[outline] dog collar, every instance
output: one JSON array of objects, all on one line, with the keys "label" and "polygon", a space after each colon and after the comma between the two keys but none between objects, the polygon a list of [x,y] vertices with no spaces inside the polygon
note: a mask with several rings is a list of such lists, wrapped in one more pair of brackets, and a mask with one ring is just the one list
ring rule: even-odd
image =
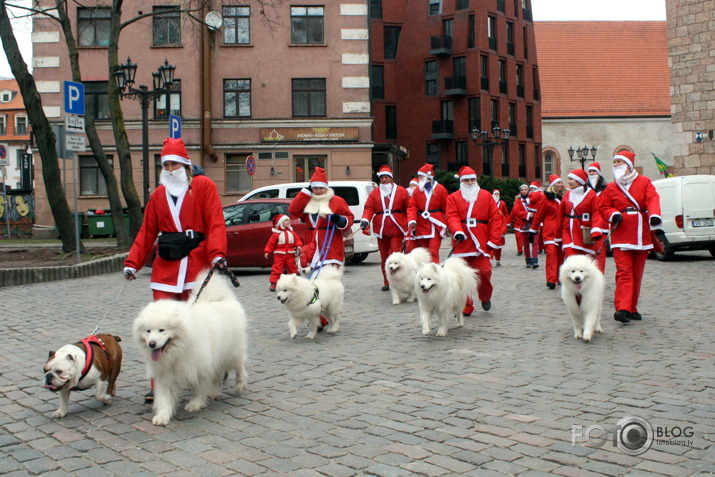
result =
[{"label": "dog collar", "polygon": [[319,296],[319,291],[316,285],[313,284],[313,288],[314,290],[313,295],[310,302],[307,304],[309,305],[313,304],[318,300]]},{"label": "dog collar", "polygon": [[[104,344],[96,335],[92,335],[81,340],[76,345],[80,345],[84,346],[86,358],[84,367],[81,375],[78,381],[78,383],[87,376],[91,368],[92,364],[94,360],[94,351],[91,344],[99,345],[104,351],[108,357],[108,353]],[[73,390],[77,390],[74,387]]]}]

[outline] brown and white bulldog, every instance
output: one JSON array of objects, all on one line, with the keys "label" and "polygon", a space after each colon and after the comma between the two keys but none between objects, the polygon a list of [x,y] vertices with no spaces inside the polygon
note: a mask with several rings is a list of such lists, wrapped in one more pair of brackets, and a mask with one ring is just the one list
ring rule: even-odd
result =
[{"label": "brown and white bulldog", "polygon": [[105,404],[109,404],[115,392],[115,382],[121,368],[122,350],[119,344],[121,337],[105,334],[101,334],[90,336],[74,344],[65,345],[56,351],[50,351],[48,360],[44,367],[43,386],[53,392],[58,392],[60,401],[58,410],[52,414],[52,418],[62,418],[67,414],[70,391],[75,390],[85,390],[97,385],[96,399]]}]

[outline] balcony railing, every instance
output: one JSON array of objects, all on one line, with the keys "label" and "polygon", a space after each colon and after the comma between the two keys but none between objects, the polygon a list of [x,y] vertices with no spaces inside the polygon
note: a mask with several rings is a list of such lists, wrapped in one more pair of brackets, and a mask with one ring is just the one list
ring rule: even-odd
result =
[{"label": "balcony railing", "polygon": [[462,96],[467,94],[467,78],[463,75],[459,75],[461,76],[445,77],[445,89],[444,94],[450,96]]},{"label": "balcony railing", "polygon": [[437,120],[432,122],[432,139],[452,139],[454,136],[454,120]]},{"label": "balcony railing", "polygon": [[497,39],[494,37],[489,37],[488,39],[489,45],[489,49],[495,51],[497,50]]},{"label": "balcony railing", "polygon": [[524,86],[522,85],[517,85],[517,96],[523,98],[524,96]]},{"label": "balcony railing", "polygon": [[500,80],[499,83],[499,89],[501,94],[507,94],[507,91],[508,85],[507,81]]},{"label": "balcony railing", "polygon": [[453,37],[451,36],[439,35],[437,36],[431,36],[430,41],[430,54],[435,55],[452,55],[452,49]]},{"label": "balcony railing", "polygon": [[490,87],[489,82],[489,78],[487,77],[480,77],[480,81],[481,85],[480,85],[482,90],[489,91]]}]

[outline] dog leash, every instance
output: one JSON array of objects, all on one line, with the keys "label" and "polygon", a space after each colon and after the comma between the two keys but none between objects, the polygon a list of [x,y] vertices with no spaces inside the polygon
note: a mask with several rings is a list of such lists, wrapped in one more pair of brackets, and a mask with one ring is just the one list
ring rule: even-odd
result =
[{"label": "dog leash", "polygon": [[214,272],[217,270],[222,274],[226,275],[229,279],[234,287],[234,288],[238,288],[240,285],[239,281],[227,265],[224,259],[219,260],[212,266],[198,291],[192,304],[195,304],[203,290],[206,287]]},{"label": "dog leash", "polygon": [[[312,281],[316,279],[320,273],[322,269],[324,262],[327,257],[333,238],[337,225],[330,222],[330,218],[333,214],[326,216],[329,224],[323,239],[323,246],[319,251],[319,262],[314,269],[311,266],[311,271],[308,278]],[[313,276],[313,275],[317,269],[317,273],[314,278]]]},{"label": "dog leash", "polygon": [[96,334],[100,327],[103,322],[114,305],[115,305],[122,294],[128,282],[129,281],[123,279],[124,283],[113,303],[111,303],[106,312],[91,334],[92,336],[96,335]]},{"label": "dog leash", "polygon": [[[608,236],[606,238],[598,249],[594,254],[594,258],[599,256],[599,255],[602,251],[605,245],[608,240]],[[616,229],[620,223],[619,221],[617,224],[616,224],[610,229],[609,236],[609,238]]]}]

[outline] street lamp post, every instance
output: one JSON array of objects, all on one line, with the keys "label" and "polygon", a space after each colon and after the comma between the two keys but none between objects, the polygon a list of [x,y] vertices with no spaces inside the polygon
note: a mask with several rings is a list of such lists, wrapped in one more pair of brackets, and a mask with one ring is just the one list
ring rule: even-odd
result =
[{"label": "street lamp post", "polygon": [[[587,145],[580,149],[580,147],[576,150],[571,146],[568,150],[569,155],[571,162],[580,162],[581,166],[581,169],[585,170],[585,165],[586,161],[595,161],[597,150],[596,146],[589,149]],[[577,157],[574,159],[574,151]],[[588,157],[589,151],[592,157]]]},{"label": "street lamp post", "polygon": [[126,63],[122,64],[114,75],[115,82],[119,92],[120,100],[126,97],[139,101],[142,114],[142,151],[143,201],[145,208],[149,199],[149,170],[148,131],[148,110],[152,101],[169,91],[174,81],[175,66],[170,65],[167,60],[159,67],[157,72],[152,73],[153,83],[153,89],[149,90],[147,86],[141,84],[138,89],[134,87],[137,65],[128,57]]},{"label": "street lamp post", "polygon": [[[485,163],[491,168],[491,151],[494,146],[505,146],[510,139],[511,130],[507,128],[503,129],[497,125],[493,126],[491,137],[487,130],[481,130],[476,127],[472,128],[470,132],[470,136],[475,145],[481,145],[484,149],[484,154],[488,154],[489,161],[483,161],[483,169]],[[505,152],[508,165],[508,147],[504,147],[504,151]],[[482,174],[491,175],[491,170],[484,170]]]}]

